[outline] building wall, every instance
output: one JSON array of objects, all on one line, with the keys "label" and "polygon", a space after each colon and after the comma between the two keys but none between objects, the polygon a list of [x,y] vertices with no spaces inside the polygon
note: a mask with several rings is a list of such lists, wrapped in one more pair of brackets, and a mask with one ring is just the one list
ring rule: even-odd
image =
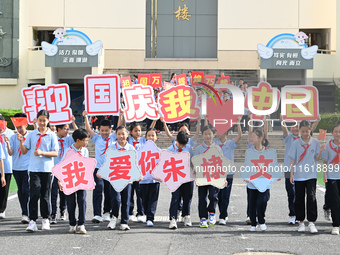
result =
[{"label": "building wall", "polygon": [[[59,27],[72,28],[84,32],[94,41],[99,40],[103,42],[105,60],[103,70],[125,68],[170,69],[174,68],[193,69],[259,69],[259,61],[256,49],[257,43],[265,44],[274,36],[281,33],[295,33],[302,29],[331,29],[330,50],[336,50],[336,0],[288,0],[284,1],[260,0],[218,0],[218,46],[217,59],[183,60],[164,59],[152,60],[145,58],[146,10],[146,1],[138,0],[95,0],[32,0],[20,2],[19,79],[0,79],[0,91],[3,96],[0,102],[0,108],[22,108],[20,90],[32,81],[44,81],[48,71],[44,66],[42,52],[28,50],[33,44],[33,28],[52,30]],[[328,70],[327,75],[335,72],[334,57],[328,56],[316,56],[314,74],[326,76],[324,70]]]}]

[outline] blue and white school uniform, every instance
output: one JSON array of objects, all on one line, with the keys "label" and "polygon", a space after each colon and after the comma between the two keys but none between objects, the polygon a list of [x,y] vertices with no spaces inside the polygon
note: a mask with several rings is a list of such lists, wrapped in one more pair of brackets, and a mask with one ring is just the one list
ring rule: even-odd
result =
[{"label": "blue and white school uniform", "polygon": [[[52,210],[51,214],[52,218],[56,216],[57,212],[57,201],[58,195],[59,193],[60,201],[59,208],[61,214],[65,212],[66,208],[66,204],[65,195],[62,191],[60,191],[58,184],[58,179],[55,177],[53,177],[52,187],[51,194],[51,200]],[[57,157],[54,157],[54,165],[58,164],[64,157],[65,153],[74,142],[72,136],[68,136],[61,138],[57,136],[59,148],[58,155]]]},{"label": "blue and white school uniform", "polygon": [[14,134],[15,133],[11,130],[7,128],[6,129],[0,136],[1,136],[0,140],[3,151],[5,154],[5,158],[3,162],[4,164],[4,168],[5,174],[12,174],[12,156],[9,155],[7,149],[7,145],[4,139],[5,139],[5,135],[9,140]]},{"label": "blue and white school uniform", "polygon": [[54,132],[52,132],[49,128],[45,134],[41,134],[38,129],[28,133],[27,137],[23,145],[30,151],[26,152],[30,154],[30,159],[28,167],[30,186],[29,216],[31,220],[36,221],[38,217],[38,201],[40,198],[40,206],[41,216],[45,219],[49,217],[51,212],[50,211],[51,206],[50,204],[51,182],[52,177],[51,170],[54,165],[53,157],[37,156],[34,155],[34,151],[38,149],[42,151],[48,152],[53,151],[58,151],[59,149],[57,138]]},{"label": "blue and white school uniform", "polygon": [[[87,208],[86,197],[86,190],[79,190],[69,195],[65,195],[65,199],[67,203],[67,207],[69,216],[69,222],[70,226],[76,226],[76,225],[80,226],[85,224],[86,206]],[[87,148],[83,147],[79,151],[72,143],[72,145],[65,148],[64,152],[68,151],[69,149],[73,149],[84,157],[89,157],[89,153]],[[77,204],[78,204],[78,220],[77,222],[76,217],[75,213]],[[62,158],[66,155],[64,153],[64,155]]]},{"label": "blue and white school uniform", "polygon": [[100,178],[96,176],[98,169],[101,167],[105,160],[105,155],[106,151],[112,143],[113,144],[116,140],[116,134],[112,132],[107,138],[103,138],[101,135],[95,134],[91,139],[95,145],[95,158],[97,162],[96,167],[94,173],[94,178],[96,185],[93,191],[93,195],[92,199],[93,203],[93,210],[94,216],[102,216],[101,209],[103,197],[103,191],[104,193],[104,213],[110,212],[111,208],[110,186],[111,186],[109,182]]},{"label": "blue and white school uniform", "polygon": [[[134,181],[131,186],[131,190],[129,206],[129,215],[133,215],[134,205],[134,193],[136,193],[137,212],[136,216],[143,216],[144,214],[143,202],[142,201],[140,188],[140,184],[138,181]],[[131,136],[129,136],[128,143],[134,147],[134,149],[139,150],[141,149],[146,142],[146,140],[145,136],[140,137],[138,140],[136,140]]]},{"label": "blue and white school uniform", "polygon": [[[20,141],[18,140],[16,135],[12,135],[10,139],[10,146],[13,151],[12,158],[12,169],[13,175],[16,181],[18,189],[18,197],[20,204],[23,216],[29,216],[28,210],[29,192],[29,182],[28,167],[30,159],[30,153],[26,153],[24,156],[21,152],[20,145]],[[28,133],[27,131],[23,138],[25,141],[27,137]]]},{"label": "blue and white school uniform", "polygon": [[[147,222],[149,220],[153,222],[156,211],[158,201],[159,193],[159,189],[160,183],[152,176],[150,172],[147,172],[142,181],[139,182],[140,186],[140,191],[142,202],[143,207],[146,217]],[[158,163],[156,160],[156,164]]]},{"label": "blue and white school uniform", "polygon": [[[267,204],[270,198],[270,186],[263,192],[258,191],[254,185],[248,181],[247,186],[247,213],[251,221],[251,225],[256,227],[257,223],[261,224],[265,224],[265,215]],[[247,150],[256,150],[254,145],[250,143],[248,143],[248,148],[250,147],[251,148]],[[263,151],[267,150],[267,148],[263,146],[262,152]]]},{"label": "blue and white school uniform", "polygon": [[[228,173],[227,178],[227,183],[228,183],[226,187],[220,190],[219,195],[219,199],[218,203],[220,212],[219,219],[224,219],[229,216],[227,211],[229,203],[233,180],[233,176],[235,173],[234,169],[231,169],[231,172]],[[218,139],[213,138],[213,140],[217,145],[221,147],[223,154],[224,157],[234,162],[234,151],[237,146],[237,145],[234,141],[234,139],[230,140],[227,140],[223,143]]]},{"label": "blue and white school uniform", "polygon": [[327,161],[327,189],[329,197],[330,206],[332,219],[332,223],[333,227],[339,227],[340,223],[340,205],[339,200],[340,202],[340,166],[339,162],[340,158],[340,146],[336,146],[334,143],[334,139],[327,141],[325,151],[323,151],[321,156],[322,160]]},{"label": "blue and white school uniform", "polygon": [[[216,208],[217,202],[218,204],[218,199],[219,189],[211,185],[208,185],[204,186],[199,186],[198,189],[198,194],[199,202],[198,200],[199,214],[199,219],[204,219],[202,218],[208,219],[209,213],[211,214],[215,214]],[[214,141],[211,146],[207,146],[204,142],[195,148],[195,155],[199,155],[202,154],[207,151],[210,147],[215,145]],[[209,204],[207,207],[207,196],[209,199]]]},{"label": "blue and white school uniform", "polygon": [[[129,205],[131,190],[131,185],[130,183],[120,192],[116,192],[114,188],[110,184],[111,206],[112,204],[110,216],[118,218],[119,214],[119,209],[121,205],[121,224],[128,224],[129,216]],[[127,143],[124,147],[120,146],[118,142],[116,142],[111,145],[108,147],[118,150],[122,151],[129,150],[135,150],[133,146],[131,144]]]},{"label": "blue and white school uniform", "polygon": [[[193,181],[185,183],[181,185],[176,191],[172,192],[172,196],[169,211],[169,220],[176,219],[177,221],[179,205],[182,197],[183,201],[182,212],[182,217],[184,217],[190,215],[190,210],[192,199],[193,193],[194,183]],[[180,150],[177,146],[175,142],[174,144],[173,144],[167,149],[168,151],[176,153],[183,152],[189,152],[191,157],[193,155],[191,147],[187,145],[181,149]]]},{"label": "blue and white school uniform", "polygon": [[286,136],[287,137],[282,136],[285,143],[284,167],[284,172],[286,173],[285,184],[288,200],[289,215],[290,217],[295,216],[295,189],[294,184],[292,184],[291,185],[289,173],[290,175],[290,161],[289,152],[292,144],[295,140],[299,139],[299,136],[296,136],[291,133]]},{"label": "blue and white school uniform", "polygon": [[[298,140],[294,141],[290,149],[289,156],[290,158],[295,160],[295,164],[291,170],[294,171],[295,195],[295,204],[296,220],[300,221],[304,221],[305,217],[305,193],[307,193],[307,220],[311,222],[315,222],[317,218],[317,208],[316,193],[317,169],[317,162],[315,158],[320,150],[320,145],[319,141],[311,137],[307,143],[300,138]],[[303,152],[305,154],[303,157]]]}]

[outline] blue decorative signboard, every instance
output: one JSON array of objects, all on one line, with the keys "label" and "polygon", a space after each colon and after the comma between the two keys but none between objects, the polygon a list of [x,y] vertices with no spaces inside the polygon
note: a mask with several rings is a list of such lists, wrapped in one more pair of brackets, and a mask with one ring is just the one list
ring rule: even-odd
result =
[{"label": "blue decorative signboard", "polygon": [[318,50],[318,46],[316,45],[309,47],[305,44],[305,39],[308,38],[306,34],[302,32],[298,32],[297,34],[284,33],[276,36],[269,41],[266,46],[259,43],[257,46],[258,52],[261,58],[261,65],[260,65],[262,69],[313,69],[313,59]]},{"label": "blue decorative signboard", "polygon": [[98,40],[97,42],[92,43],[91,39],[84,33],[76,30],[66,30],[59,28],[54,31],[55,38],[51,44],[46,42],[42,42],[42,48],[45,53],[45,66],[60,67],[91,67],[98,66],[98,55],[102,48],[102,42]]}]

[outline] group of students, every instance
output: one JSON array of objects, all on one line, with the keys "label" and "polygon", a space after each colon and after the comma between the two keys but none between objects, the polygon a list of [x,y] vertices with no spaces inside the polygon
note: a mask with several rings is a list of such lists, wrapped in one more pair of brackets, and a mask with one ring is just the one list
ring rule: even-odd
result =
[{"label": "group of students", "polygon": [[[7,128],[0,130],[1,137],[0,158],[1,179],[0,200],[0,218],[4,218],[12,170],[18,186],[18,195],[22,212],[22,223],[29,223],[26,231],[37,232],[38,202],[40,198],[40,212],[42,219],[42,229],[50,229],[50,223],[56,223],[58,192],[60,196],[60,215],[64,218],[66,207],[69,215],[69,233],[85,233],[86,191],[80,190],[70,195],[64,195],[61,184],[51,175],[51,168],[62,160],[67,150],[72,149],[85,157],[89,156],[86,146],[90,138],[95,144],[95,155],[97,163],[94,173],[94,177],[96,185],[93,191],[93,223],[108,221],[107,229],[115,229],[121,209],[120,230],[130,230],[128,223],[134,208],[133,202],[135,194],[137,198],[137,220],[142,221],[142,215],[146,214],[146,226],[153,226],[158,201],[160,180],[150,176],[128,185],[120,192],[116,192],[109,182],[96,173],[104,162],[106,152],[109,147],[118,150],[138,150],[149,140],[156,142],[158,135],[152,124],[143,137],[141,126],[135,123],[130,124],[129,131],[125,126],[125,121],[122,112],[119,117],[117,129],[112,133],[110,120],[103,120],[99,127],[99,134],[95,133],[91,128],[86,111],[82,112],[85,119],[85,129],[75,129],[72,136],[68,136],[69,125],[56,126],[57,135],[48,127],[49,113],[45,110],[40,110],[37,116],[37,129],[28,133],[26,125],[17,128],[17,135]],[[327,182],[333,223],[332,234],[339,234],[340,214],[340,172],[333,169],[339,169],[340,137],[340,122],[336,123],[332,130],[332,136],[326,144],[320,146],[319,141],[311,136],[314,128],[309,121],[304,120],[297,126],[291,126],[290,131],[283,126],[283,136],[286,148],[284,166],[291,170],[286,179],[286,186],[289,204],[290,225],[299,222],[298,232],[305,232],[306,206],[308,226],[311,233],[317,233],[315,222],[317,218],[316,194],[317,160],[323,159],[325,174],[324,178]],[[234,161],[234,151],[242,136],[241,123],[237,124],[238,133],[232,140],[227,139],[228,133],[215,135],[215,130],[205,119],[202,131],[203,143],[197,146],[193,153],[201,128],[201,120],[199,116],[195,135],[191,139],[188,124],[182,123],[179,127],[179,131],[176,137],[170,133],[165,122],[161,119],[171,142],[168,150],[177,153],[188,151],[191,156],[203,154],[214,145],[219,146],[227,159]],[[227,175],[225,188],[219,189],[210,185],[198,187],[198,210],[201,228],[205,228],[216,223],[218,216],[219,224],[225,225],[228,219],[228,208],[234,172]],[[264,192],[259,192],[249,180],[245,180],[247,184],[247,215],[251,224],[250,231],[257,231],[257,224],[263,231],[267,229],[265,222],[265,213],[270,194],[270,187]],[[172,195],[169,210],[170,229],[177,229],[178,212],[181,211],[185,226],[192,226],[190,210],[194,187],[194,181],[182,184]],[[263,132],[262,128],[250,129],[248,136],[248,150],[265,151],[268,146],[267,123]],[[76,204],[78,204],[79,218],[75,216]],[[220,214],[216,216],[216,206],[218,205]],[[19,114],[15,117],[24,117],[24,114]],[[102,215],[102,204],[104,199],[104,206]],[[307,193],[307,204],[304,198]]]}]

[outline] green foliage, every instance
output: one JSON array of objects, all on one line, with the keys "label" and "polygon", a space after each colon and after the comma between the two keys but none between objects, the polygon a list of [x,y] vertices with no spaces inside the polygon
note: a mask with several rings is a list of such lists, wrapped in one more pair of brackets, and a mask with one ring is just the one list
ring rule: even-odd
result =
[{"label": "green foliage", "polygon": [[331,132],[334,125],[334,124],[340,120],[340,114],[338,113],[322,113],[321,116],[321,120],[318,125],[315,131],[317,133],[318,133],[318,129],[322,129],[327,130],[327,133],[329,133]]},{"label": "green foliage", "polygon": [[336,112],[340,112],[340,89],[336,83],[334,81],[335,91],[335,96],[334,94],[335,101],[335,110]]},{"label": "green foliage", "polygon": [[[10,118],[14,116],[17,113],[21,113],[22,111],[22,109],[0,109],[0,114],[2,114],[7,122],[7,127],[10,129],[15,130],[15,128]],[[33,126],[29,125],[28,128],[29,130],[33,130]]]}]

